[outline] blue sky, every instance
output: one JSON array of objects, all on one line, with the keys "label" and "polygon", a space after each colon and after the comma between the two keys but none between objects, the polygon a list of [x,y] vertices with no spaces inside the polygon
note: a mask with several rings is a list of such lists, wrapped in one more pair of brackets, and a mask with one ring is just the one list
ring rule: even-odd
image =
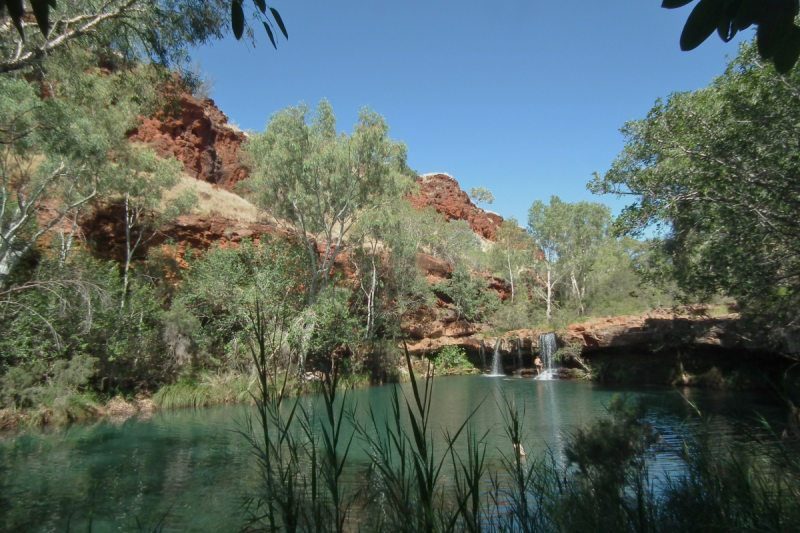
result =
[{"label": "blue sky", "polygon": [[[627,200],[594,196],[584,188],[594,170],[603,174],[624,145],[618,129],[628,120],[643,118],[659,96],[706,87],[713,77],[722,74],[729,55],[736,55],[737,43],[723,44],[715,34],[693,52],[681,52],[678,43],[681,29],[694,4],[677,10],[660,9],[660,0],[609,0],[598,2],[571,0],[478,2],[471,0],[386,1],[272,0],[287,26],[290,40],[281,39],[275,52],[263,31],[256,31],[256,48],[229,37],[192,53],[215,81],[213,98],[230,119],[244,129],[263,130],[271,113],[303,101],[314,107],[324,97],[332,103],[340,131],[351,131],[361,106],[367,105],[387,118],[392,137],[408,144],[410,167],[420,173],[447,172],[456,178],[464,190],[480,185],[491,189],[497,201],[489,208],[507,217],[515,216],[524,224],[532,201],[556,195],[567,201],[604,201],[618,213]],[[749,29],[734,41],[753,37]]]}]

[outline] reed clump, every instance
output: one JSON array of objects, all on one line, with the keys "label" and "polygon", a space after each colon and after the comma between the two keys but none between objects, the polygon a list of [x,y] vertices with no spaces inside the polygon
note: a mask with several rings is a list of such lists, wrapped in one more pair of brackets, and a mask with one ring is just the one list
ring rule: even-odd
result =
[{"label": "reed clump", "polygon": [[173,384],[162,386],[151,398],[158,408],[171,409],[171,408],[200,407],[222,404],[239,403],[250,401],[251,394],[255,389],[255,380],[252,376],[234,373],[219,374],[209,373],[202,373],[196,378],[179,380]]},{"label": "reed clump", "polygon": [[[293,345],[281,302],[255,300],[250,316],[250,351],[257,378],[253,399],[257,412],[242,428],[260,475],[258,490],[248,502],[245,531],[326,532],[363,531],[396,532],[609,532],[654,533],[680,531],[800,531],[800,449],[796,440],[766,439],[747,446],[729,447],[702,430],[688,429],[681,449],[670,451],[683,462],[678,474],[656,480],[651,461],[659,436],[647,420],[646,407],[615,396],[607,408],[609,416],[572,432],[561,450],[535,450],[527,444],[524,427],[525,407],[504,396],[499,400],[507,443],[492,459],[487,450],[487,435],[477,434],[469,424],[475,410],[454,430],[445,430],[439,438],[431,422],[435,365],[431,364],[419,379],[407,350],[404,355],[410,381],[410,395],[403,395],[395,385],[388,414],[367,406],[366,416],[348,401],[347,390],[337,376],[322,368],[319,404],[288,398],[291,374],[279,371],[279,362],[303,360],[301,349]],[[356,481],[349,472],[356,470],[351,453],[354,444],[363,448],[369,460]]]},{"label": "reed clump", "polygon": [[[645,406],[614,398],[608,408],[609,416],[572,433],[562,451],[526,449],[524,426],[525,409],[502,397],[503,426],[509,445],[499,451],[499,459],[487,459],[486,435],[476,434],[469,424],[471,414],[456,430],[437,437],[430,423],[433,383],[433,366],[421,381],[411,372],[411,394],[406,398],[395,388],[388,415],[367,408],[368,416],[358,415],[338,388],[337,377],[326,374],[322,386],[322,413],[312,413],[295,400],[281,408],[286,399],[280,387],[262,381],[263,393],[256,401],[260,419],[245,432],[262,473],[261,489],[251,502],[251,516],[245,529],[252,531],[512,532],[583,532],[764,531],[785,532],[800,531],[800,461],[796,441],[773,438],[746,446],[723,445],[702,430],[688,430],[681,450],[674,450],[684,467],[680,474],[655,481],[651,460],[659,436],[647,421]],[[342,473],[348,464],[354,437],[370,459],[361,484],[343,483]]]}]

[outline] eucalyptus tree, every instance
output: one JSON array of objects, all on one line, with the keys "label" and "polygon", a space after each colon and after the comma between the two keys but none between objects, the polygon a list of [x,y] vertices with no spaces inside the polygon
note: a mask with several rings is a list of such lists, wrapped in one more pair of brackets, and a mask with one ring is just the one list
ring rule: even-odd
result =
[{"label": "eucalyptus tree", "polygon": [[389,129],[383,117],[366,108],[361,109],[358,122],[350,135],[336,132],[336,120],[330,104],[323,100],[314,113],[305,105],[290,107],[272,115],[264,133],[253,136],[244,148],[244,157],[252,170],[251,177],[240,185],[251,199],[280,225],[290,231],[306,249],[310,275],[306,290],[308,305],[312,307],[328,284],[337,258],[346,247],[348,235],[363,213],[384,207],[407,191],[411,183],[410,174],[406,164],[406,146],[387,137]]},{"label": "eucalyptus tree", "polygon": [[354,245],[350,260],[366,310],[366,324],[363,335],[366,340],[372,339],[380,328],[389,335],[397,333],[403,316],[429,301],[432,296],[430,288],[417,263],[417,254],[423,250],[422,245],[428,237],[426,221],[430,221],[428,211],[417,212],[406,199],[398,199],[384,209],[373,210],[365,214],[354,229]]},{"label": "eucalyptus tree", "polygon": [[529,210],[528,231],[543,254],[545,298],[547,309],[547,319],[551,317],[556,287],[564,280],[568,280],[569,292],[583,314],[587,280],[595,259],[594,251],[603,243],[610,220],[610,209],[603,204],[588,202],[568,203],[561,201],[558,196],[552,196],[548,206],[540,200],[535,201]]},{"label": "eucalyptus tree", "polygon": [[247,20],[261,23],[272,44],[276,46],[275,35],[279,29],[286,39],[288,34],[278,11],[266,4],[265,0],[255,0],[246,4],[243,0],[101,0],[3,0],[0,4],[0,17],[6,8],[10,19],[0,24],[0,73],[29,69],[46,57],[69,47],[74,42],[79,42],[83,47],[98,50],[106,62],[115,56],[119,59],[147,59],[166,65],[181,63],[187,58],[186,45],[199,45],[222,37],[230,29],[239,40],[246,32],[254,43],[254,33]]},{"label": "eucalyptus tree", "polygon": [[[108,61],[114,59],[149,59],[165,64],[183,61],[187,44],[200,44],[214,38],[221,38],[225,29],[225,3],[218,0],[207,1],[149,0],[59,0],[54,10],[49,8],[57,2],[35,0],[29,3],[35,18],[14,16],[25,6],[22,0],[6,0],[5,4],[15,24],[5,23],[0,27],[0,72],[11,72],[30,68],[48,56],[66,49],[75,41],[86,49],[94,49]],[[25,31],[38,25],[39,31]]]},{"label": "eucalyptus tree", "polygon": [[[134,73],[101,74],[95,66],[89,53],[73,49],[69,54],[52,58],[44,65],[56,83],[31,83],[20,77],[0,75],[0,286],[5,285],[23,258],[47,231],[60,227],[66,218],[72,219],[71,227],[75,228],[77,212],[105,191],[110,180],[126,168],[132,171],[144,170],[142,159],[149,151],[133,147],[127,140],[126,132],[134,127],[141,113],[153,103],[149,98],[156,73],[145,67]],[[43,98],[43,89],[53,98]]]},{"label": "eucalyptus tree", "polygon": [[530,246],[529,242],[530,238],[526,233],[524,229],[520,227],[516,219],[512,217],[503,222],[503,224],[495,231],[496,242],[492,248],[492,255],[494,255],[495,262],[502,265],[501,270],[508,276],[508,280],[511,286],[511,302],[513,303],[515,299],[516,293],[515,273],[519,268],[524,259],[524,251]]},{"label": "eucalyptus tree", "polygon": [[[552,317],[552,306],[555,293],[555,289],[563,274],[554,269],[559,256],[558,249],[562,232],[557,222],[562,222],[551,215],[553,201],[551,199],[551,206],[547,206],[540,200],[536,200],[529,210],[528,219],[528,231],[537,246],[541,251],[543,261],[539,261],[534,253],[534,270],[539,271],[544,268],[544,280],[539,276],[544,285],[544,292],[543,296],[546,306],[546,316],[548,320]],[[538,288],[534,284],[534,291]]]},{"label": "eucalyptus tree", "polygon": [[161,159],[151,150],[142,147],[129,151],[124,159],[119,159],[107,179],[106,197],[108,201],[120,204],[120,222],[125,234],[125,250],[120,307],[125,308],[134,257],[158,234],[158,228],[168,221],[189,210],[195,203],[197,199],[192,191],[188,191],[173,199],[165,201],[163,195],[165,191],[174,187],[180,179],[182,164],[174,159]]},{"label": "eucalyptus tree", "polygon": [[492,204],[495,199],[491,191],[481,186],[470,188],[469,193],[470,198],[476,203],[483,203]]},{"label": "eucalyptus tree", "polygon": [[715,79],[709,87],[694,92],[673,94],[665,101],[658,100],[645,119],[629,122],[622,129],[627,145],[603,176],[596,175],[590,185],[592,192],[628,196],[632,201],[615,222],[619,233],[637,236],[654,231],[660,261],[655,264],[651,274],[675,280],[684,291],[703,296],[725,293],[737,297],[750,317],[796,323],[800,291],[800,228],[797,217],[800,207],[800,135],[797,125],[797,111],[800,107],[800,73],[794,70],[784,76],[758,58],[755,44],[743,45],[737,58],[731,61],[724,75]]}]

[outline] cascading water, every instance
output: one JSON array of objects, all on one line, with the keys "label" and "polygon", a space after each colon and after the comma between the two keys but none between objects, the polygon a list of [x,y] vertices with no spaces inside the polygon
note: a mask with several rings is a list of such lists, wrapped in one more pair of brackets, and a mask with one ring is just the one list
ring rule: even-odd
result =
[{"label": "cascading water", "polygon": [[498,338],[495,347],[493,354],[491,370],[491,376],[504,376],[502,365],[502,357],[499,351],[501,347],[502,342],[502,338]]},{"label": "cascading water", "polygon": [[544,333],[539,335],[539,356],[542,361],[543,368],[541,374],[536,379],[544,380],[553,379],[555,378],[552,363],[553,356],[557,349],[555,333]]},{"label": "cascading water", "polygon": [[482,339],[480,342],[480,347],[481,367],[481,371],[483,371],[486,367],[485,342]]}]

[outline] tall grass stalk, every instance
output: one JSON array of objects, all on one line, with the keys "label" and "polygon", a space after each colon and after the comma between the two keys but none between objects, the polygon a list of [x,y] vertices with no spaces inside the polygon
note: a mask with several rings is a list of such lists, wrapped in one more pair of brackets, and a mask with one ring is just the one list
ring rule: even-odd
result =
[{"label": "tall grass stalk", "polygon": [[[330,372],[325,372],[322,384],[322,394],[325,410],[323,417],[310,416],[304,409],[301,424],[306,440],[306,454],[310,462],[311,494],[310,530],[317,532],[343,532],[347,523],[349,514],[357,493],[346,488],[342,481],[342,474],[348,458],[354,435],[352,432],[343,438],[342,431],[347,395],[346,388],[337,404],[338,376],[331,377]],[[322,447],[320,447],[320,437],[315,434],[315,421],[321,432]]]},{"label": "tall grass stalk", "polygon": [[342,424],[346,419],[347,391],[340,391],[339,378],[326,371],[320,388],[325,411],[320,416],[313,407],[305,409],[297,398],[285,407],[290,371],[278,372],[278,355],[286,346],[286,316],[282,302],[270,308],[257,298],[250,320],[254,340],[249,346],[258,378],[258,394],[253,396],[258,416],[256,423],[249,417],[243,434],[249,443],[260,473],[260,492],[248,502],[249,517],[245,526],[246,531],[327,532],[344,532],[348,524],[350,511],[357,494],[341,481],[348,459],[354,435]]},{"label": "tall grass stalk", "polygon": [[[719,449],[702,432],[686,440],[681,456],[685,470],[656,486],[651,477],[650,449],[656,435],[644,419],[645,411],[615,398],[609,407],[609,417],[571,434],[561,456],[551,449],[543,453],[524,442],[525,408],[519,409],[507,395],[499,402],[508,446],[503,447],[496,462],[487,461],[486,434],[478,435],[468,424],[475,411],[451,433],[447,431],[437,440],[432,426],[433,396],[433,369],[429,366],[423,383],[415,377],[407,349],[405,356],[411,379],[411,396],[402,395],[398,386],[393,389],[388,417],[370,405],[366,419],[350,404],[337,376],[326,373],[321,384],[321,410],[294,401],[285,406],[289,372],[278,372],[277,355],[285,346],[285,327],[278,307],[268,314],[257,301],[251,320],[254,340],[251,351],[258,378],[257,415],[244,429],[261,476],[259,493],[250,501],[247,531],[325,532],[364,531],[411,532],[573,532],[654,533],[678,531],[743,531],[800,532],[800,461],[796,445],[774,440],[753,447]],[[369,457],[366,485],[361,490],[345,481],[355,434]],[[353,516],[357,502],[365,506],[357,518]],[[466,435],[466,447],[458,444]]]},{"label": "tall grass stalk", "polygon": [[[471,413],[454,433],[445,435],[445,450],[437,456],[435,452],[435,441],[430,423],[432,408],[434,367],[428,363],[424,387],[420,388],[415,377],[409,353],[406,346],[405,355],[411,383],[412,399],[405,397],[401,403],[397,385],[391,397],[391,416],[384,420],[370,407],[368,424],[361,424],[354,420],[354,425],[367,449],[371,461],[369,477],[374,489],[371,500],[373,511],[381,520],[373,526],[390,531],[416,531],[429,533],[436,531],[454,531],[463,510],[469,509],[468,503],[479,481],[476,477],[461,477],[461,490],[449,495],[445,493],[442,481],[442,470],[448,457],[455,460],[453,447],[475,412]],[[405,416],[412,431],[406,431],[403,421]]]}]

